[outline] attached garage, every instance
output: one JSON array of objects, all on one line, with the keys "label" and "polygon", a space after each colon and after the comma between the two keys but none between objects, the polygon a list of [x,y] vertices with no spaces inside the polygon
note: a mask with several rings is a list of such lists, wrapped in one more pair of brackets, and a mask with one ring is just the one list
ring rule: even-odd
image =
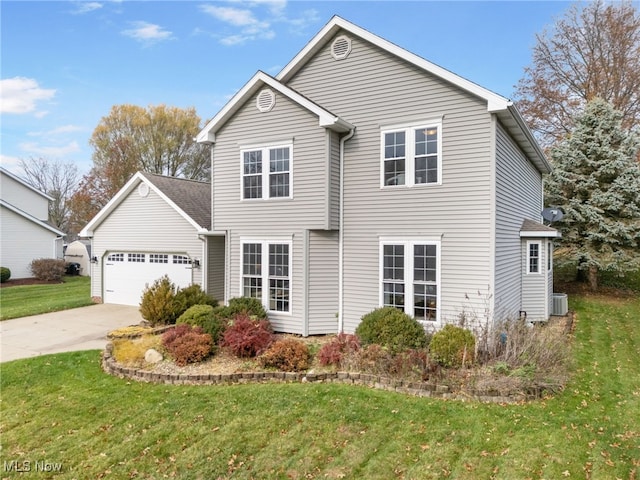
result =
[{"label": "attached garage", "polygon": [[166,274],[178,288],[198,284],[205,290],[217,296],[214,288],[217,281],[222,285],[223,279],[220,271],[210,276],[207,266],[210,248],[209,243],[217,241],[208,235],[211,222],[211,191],[208,183],[138,172],[91,221],[82,231],[80,236],[91,239],[91,289],[94,300],[99,302],[132,305],[139,305],[144,288]]},{"label": "attached garage", "polygon": [[178,287],[182,288],[193,284],[192,265],[192,260],[186,253],[180,254],[164,253],[160,252],[154,253],[128,252],[108,252],[103,264],[104,292],[104,303],[132,305],[139,305],[144,289],[158,279],[165,275]]}]

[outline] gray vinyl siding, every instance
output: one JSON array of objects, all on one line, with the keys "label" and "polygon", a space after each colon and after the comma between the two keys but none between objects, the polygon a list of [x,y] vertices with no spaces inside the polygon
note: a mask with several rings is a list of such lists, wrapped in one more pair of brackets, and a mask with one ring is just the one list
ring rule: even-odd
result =
[{"label": "gray vinyl siding", "polygon": [[[524,292],[525,283],[520,280],[526,270],[522,270],[522,241],[520,237],[520,229],[524,219],[539,220],[542,207],[542,176],[516,145],[499,122],[496,129],[496,209],[495,286],[495,315],[497,320],[516,318],[523,305],[523,295],[530,296],[532,292]],[[540,300],[544,304],[544,297]]]},{"label": "gray vinyl siding", "polygon": [[0,172],[0,190],[3,200],[26,213],[40,220],[44,221],[48,221],[48,213],[49,201],[44,195],[33,190],[5,174]]},{"label": "gray vinyl siding", "polygon": [[[463,309],[484,312],[484,301],[476,292],[486,292],[491,281],[492,189],[492,133],[491,117],[484,102],[357,38],[352,38],[352,52],[346,60],[335,61],[329,51],[330,42],[290,80],[288,85],[356,126],[356,135],[346,143],[344,171],[345,190],[344,207],[344,330],[353,332],[363,315],[379,305],[379,237],[441,239],[441,321],[454,321]],[[442,118],[442,184],[390,190],[380,188],[380,127],[397,124],[406,124]]]},{"label": "gray vinyl siding", "polygon": [[528,239],[530,241],[541,241],[541,256],[540,263],[541,273],[535,274],[527,274],[527,239],[524,239],[522,243],[522,309],[526,314],[527,319],[532,320],[545,320],[548,318],[550,311],[547,303],[551,297],[549,290],[550,286],[548,281],[549,275],[546,268],[547,255],[545,239]]},{"label": "gray vinyl siding", "polygon": [[311,335],[337,333],[338,329],[338,321],[336,315],[338,311],[338,231],[309,231],[309,259],[308,290],[310,294],[308,298],[308,318],[309,328],[307,332]]},{"label": "gray vinyl siding", "polygon": [[[187,255],[193,258],[203,259],[204,248],[203,241],[199,240],[197,230],[151,189],[147,197],[141,197],[136,187],[120,204],[94,231],[92,246],[92,256],[98,257],[98,264],[93,264],[91,294],[96,297],[103,297],[102,286],[102,266],[106,253],[114,251],[131,252],[164,252]],[[192,282],[202,286],[202,269],[192,269]]]},{"label": "gray vinyl siding", "polygon": [[211,236],[207,238],[208,251],[207,262],[207,284],[206,289],[207,293],[215,298],[220,304],[224,304],[225,296],[224,280],[225,278],[225,236]]},{"label": "gray vinyl siding", "polygon": [[[214,154],[213,197],[215,226],[216,230],[233,230],[249,228],[278,233],[285,229],[293,227],[313,229],[327,229],[329,221],[329,206],[333,201],[328,192],[329,183],[327,158],[329,137],[325,129],[319,126],[317,117],[280,94],[276,94],[276,104],[271,112],[260,113],[255,106],[255,97],[248,101],[240,110],[216,135]],[[293,194],[292,199],[242,199],[241,148],[248,145],[253,146],[274,142],[292,142],[293,146],[291,183]]]},{"label": "gray vinyl siding", "polygon": [[336,133],[331,131],[327,131],[330,139],[329,180],[329,196],[330,202],[329,206],[330,210],[329,224],[329,228],[333,230],[339,229],[340,205],[340,136]]}]

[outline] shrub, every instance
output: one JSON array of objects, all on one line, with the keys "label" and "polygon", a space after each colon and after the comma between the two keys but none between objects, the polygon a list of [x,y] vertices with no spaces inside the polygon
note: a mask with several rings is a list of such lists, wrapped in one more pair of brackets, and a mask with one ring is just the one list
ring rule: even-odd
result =
[{"label": "shrub", "polygon": [[360,350],[361,346],[358,338],[356,335],[341,333],[322,346],[317,355],[317,358],[321,366],[327,366],[331,365],[336,366],[340,366],[346,356],[354,353]]},{"label": "shrub", "polygon": [[305,371],[309,368],[311,361],[311,356],[308,346],[302,341],[292,338],[284,338],[273,343],[258,359],[260,364],[264,367],[270,367],[289,372]]},{"label": "shrub", "polygon": [[11,276],[11,272],[9,268],[5,267],[0,267],[0,283],[3,283],[9,280]]},{"label": "shrub", "polygon": [[126,365],[143,365],[146,351],[151,348],[158,349],[160,348],[161,340],[157,335],[148,334],[134,339],[126,339],[122,338],[114,339],[113,344],[113,355],[117,362]]},{"label": "shrub", "polygon": [[197,363],[207,358],[211,353],[214,345],[210,334],[204,333],[200,327],[195,327],[185,324],[181,324],[166,331],[162,337],[162,344],[166,351],[174,360],[177,365],[184,366],[190,363]]},{"label": "shrub", "polygon": [[221,306],[216,308],[216,314],[222,318],[229,319],[233,319],[236,315],[240,314],[261,319],[267,318],[267,313],[264,307],[258,299],[249,297],[237,297],[230,299],[228,306]]},{"label": "shrub", "polygon": [[249,315],[240,313],[236,315],[227,327],[222,336],[221,346],[227,348],[235,355],[242,358],[249,357],[254,357],[262,353],[269,347],[273,340],[273,332],[269,321],[265,319],[260,320],[256,319],[252,319]]},{"label": "shrub", "polygon": [[32,274],[38,279],[48,281],[61,281],[66,272],[66,263],[64,260],[50,259],[41,258],[43,259],[36,259],[31,262],[30,267]]},{"label": "shrub", "polygon": [[439,372],[439,365],[431,360],[426,349],[410,349],[399,353],[393,358],[390,373],[401,378],[416,378],[422,381],[426,381]]},{"label": "shrub", "polygon": [[175,303],[176,287],[170,280],[167,275],[165,275],[144,289],[141,300],[140,311],[143,318],[149,322],[152,326],[175,323],[176,316]]},{"label": "shrub", "polygon": [[202,290],[201,286],[197,284],[194,284],[178,290],[175,296],[174,302],[175,304],[175,314],[177,318],[194,305],[208,305],[215,308],[219,302]]},{"label": "shrub", "polygon": [[395,353],[408,349],[415,348],[417,349],[426,347],[427,343],[427,339],[425,331],[422,325],[416,320],[405,313],[393,307],[381,307],[363,316],[360,324],[357,328],[355,333],[364,344],[377,344],[387,348],[391,353]]},{"label": "shrub", "polygon": [[372,344],[364,347],[352,357],[351,361],[354,361],[356,370],[367,373],[378,374],[388,374],[391,368],[393,357],[388,350],[377,344]]},{"label": "shrub", "polygon": [[204,332],[210,334],[214,343],[217,344],[221,337],[226,325],[223,320],[216,316],[214,312],[214,307],[210,305],[204,305],[198,304],[190,307],[177,319],[176,323],[177,325],[184,324],[201,327]]},{"label": "shrub", "polygon": [[443,366],[448,367],[458,367],[474,362],[475,343],[475,339],[472,333],[467,329],[449,324],[434,334],[430,344],[430,352],[434,360]]}]

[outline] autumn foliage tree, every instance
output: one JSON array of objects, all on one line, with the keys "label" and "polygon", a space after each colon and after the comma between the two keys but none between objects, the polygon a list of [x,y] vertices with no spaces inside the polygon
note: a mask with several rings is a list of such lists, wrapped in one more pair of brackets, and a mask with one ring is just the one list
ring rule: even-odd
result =
[{"label": "autumn foliage tree", "polygon": [[537,42],[533,49],[532,64],[525,69],[525,74],[518,84],[515,96],[519,109],[544,146],[549,146],[566,136],[573,129],[575,116],[584,109],[587,102],[597,97],[606,101],[622,114],[622,127],[629,128],[640,125],[640,15],[631,1],[611,2],[597,1],[575,4],[549,29],[536,36]]},{"label": "autumn foliage tree", "polygon": [[118,105],[113,107],[108,115],[102,118],[92,135],[90,142],[94,149],[93,158],[94,165],[90,172],[83,177],[80,187],[72,200],[73,210],[73,225],[84,226],[126,183],[138,171],[142,171],[176,177],[209,181],[210,162],[209,151],[206,147],[195,142],[195,138],[200,129],[200,119],[193,108],[183,109],[162,105],[145,108],[133,105]]}]

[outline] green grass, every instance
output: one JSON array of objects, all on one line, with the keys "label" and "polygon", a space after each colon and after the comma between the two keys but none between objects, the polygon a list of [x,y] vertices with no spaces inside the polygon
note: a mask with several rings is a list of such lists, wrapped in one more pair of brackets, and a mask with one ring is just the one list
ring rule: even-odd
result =
[{"label": "green grass", "polygon": [[64,278],[64,283],[5,287],[0,290],[0,320],[4,320],[79,307],[92,304],[90,293],[90,277],[69,276]]},{"label": "green grass", "polygon": [[581,297],[571,301],[578,313],[576,329],[575,373],[567,389],[556,397],[521,405],[499,405],[425,399],[341,384],[276,384],[221,386],[173,386],[136,383],[108,376],[100,370],[96,351],[54,355],[2,364],[1,469],[10,461],[45,461],[62,464],[62,473],[49,478],[131,478],[248,479],[252,478],[483,479],[548,479],[571,478],[594,479],[634,479],[640,476],[640,300]]}]

